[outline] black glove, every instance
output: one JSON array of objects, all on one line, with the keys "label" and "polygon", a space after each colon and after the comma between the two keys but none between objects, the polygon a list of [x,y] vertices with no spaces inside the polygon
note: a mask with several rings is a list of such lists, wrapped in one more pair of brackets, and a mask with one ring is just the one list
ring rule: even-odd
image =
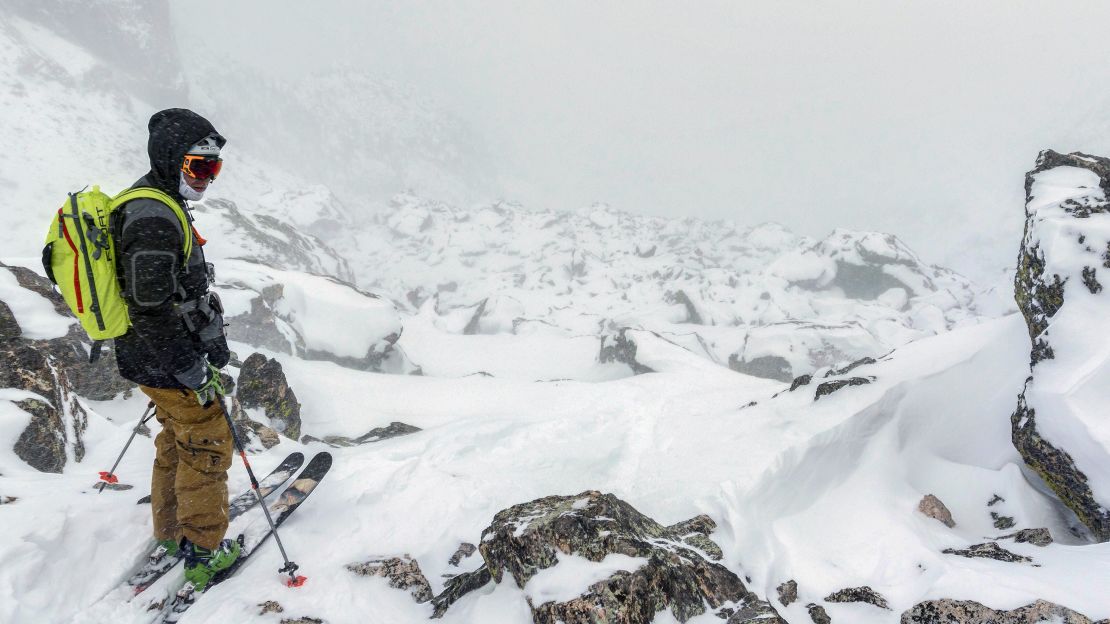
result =
[{"label": "black glove", "polygon": [[217,294],[213,292],[209,292],[193,306],[185,315],[187,325],[194,334],[208,361],[220,370],[227,365],[230,359],[230,352],[224,332],[223,311],[222,302]]}]

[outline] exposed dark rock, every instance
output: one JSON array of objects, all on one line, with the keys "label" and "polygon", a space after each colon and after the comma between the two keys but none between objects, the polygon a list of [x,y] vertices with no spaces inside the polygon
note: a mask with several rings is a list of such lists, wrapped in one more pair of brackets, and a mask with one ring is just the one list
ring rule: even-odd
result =
[{"label": "exposed dark rock", "polygon": [[1064,624],[1092,624],[1091,620],[1083,615],[1059,605],[1040,600],[1027,606],[1009,611],[996,611],[977,602],[943,599],[923,602],[916,605],[901,615],[900,624],[1035,624],[1039,623]]},{"label": "exposed dark rock", "polygon": [[1015,520],[1013,517],[1001,515],[996,512],[991,512],[991,517],[995,528],[1002,530],[1011,529],[1015,524]]},{"label": "exposed dark rock", "polygon": [[898,264],[893,259],[877,258],[878,264],[859,265],[837,260],[837,275],[830,285],[840,288],[846,297],[854,299],[873,300],[891,288],[902,288],[912,293],[913,289],[897,279],[883,271],[882,264]]},{"label": "exposed dark rock", "polygon": [[798,599],[798,587],[796,581],[792,580],[788,580],[778,586],[777,591],[780,603],[787,607]]},{"label": "exposed dark rock", "polygon": [[1005,499],[1000,496],[996,494],[988,501],[987,506],[993,506],[1001,502],[1005,502]]},{"label": "exposed dark rock", "polygon": [[233,396],[231,400],[232,411],[231,413],[236,435],[247,451],[257,452],[271,448],[279,444],[280,440],[279,434],[272,428],[249,417],[243,407],[239,397]]},{"label": "exposed dark rock", "polygon": [[394,421],[389,426],[376,428],[355,438],[351,438],[343,436],[326,436],[320,439],[310,435],[303,436],[301,440],[303,443],[320,442],[336,448],[348,447],[377,442],[387,439],[415,433],[422,430],[418,427]]},{"label": "exposed dark rock", "polygon": [[1045,528],[1035,528],[1033,529],[1024,529],[1011,534],[1001,536],[995,539],[1012,539],[1016,542],[1021,543],[1030,543],[1036,546],[1042,547],[1047,546],[1053,542],[1049,529]]},{"label": "exposed dark rock", "polygon": [[708,535],[716,526],[706,515],[665,528],[612,495],[589,490],[576,496],[552,496],[515,506],[498,513],[483,534],[479,549],[493,579],[499,583],[507,571],[521,588],[539,571],[558,564],[558,553],[577,555],[596,562],[614,553],[647,559],[647,563],[633,572],[617,572],[607,580],[592,585],[584,595],[570,601],[532,605],[534,623],[594,623],[602,613],[608,622],[651,622],[659,610],[667,609],[682,622],[709,609],[719,612],[727,606],[732,614],[738,609],[773,609],[750,593],[736,575],[716,562],[721,552]]},{"label": "exposed dark rock", "polygon": [[941,522],[951,529],[957,525],[952,517],[951,513],[941,500],[932,494],[927,494],[919,503],[918,510],[925,515]]},{"label": "exposed dark rock", "polygon": [[838,603],[866,603],[880,608],[889,610],[890,608],[888,603],[884,597],[869,586],[861,586],[863,587],[846,588],[830,594],[823,599],[827,602]]},{"label": "exposed dark rock", "polygon": [[786,382],[793,380],[793,368],[787,360],[779,356],[771,355],[757,357],[750,360],[740,360],[736,353],[729,355],[728,367],[737,372],[757,377]]},{"label": "exposed dark rock", "polygon": [[807,609],[811,619],[816,624],[831,624],[832,620],[823,607],[813,603],[807,604]]},{"label": "exposed dark rock", "polygon": [[857,377],[853,377],[848,379],[842,379],[824,382],[819,385],[816,391],[814,401],[818,400],[823,396],[829,395],[843,388],[851,386],[856,386],[869,384],[872,382],[872,378]]},{"label": "exposed dark rock", "polygon": [[0,496],[0,505],[13,503],[17,501],[19,497],[7,496]]},{"label": "exposed dark rock", "polygon": [[108,483],[101,481],[92,485],[92,488],[99,490],[102,489],[116,491],[124,491],[133,489],[133,485],[122,483]]},{"label": "exposed dark rock", "polygon": [[[119,376],[115,361],[114,349],[110,341],[103,345],[100,359],[92,364],[88,360],[91,341],[78,324],[62,298],[47,279],[23,267],[0,264],[0,268],[11,272],[21,287],[36,293],[49,301],[59,315],[75,320],[65,336],[47,340],[32,340],[20,338],[22,344],[47,354],[55,367],[61,368],[72,390],[80,396],[93,400],[108,400],[136,386]],[[4,320],[4,310],[10,312],[5,305],[0,311],[0,325],[6,325],[0,332],[0,336],[16,331],[18,326],[14,317]],[[21,336],[20,332],[10,336],[17,339]]]},{"label": "exposed dark rock", "polygon": [[0,341],[5,341],[21,337],[22,331],[8,305],[0,300]]},{"label": "exposed dark rock", "polygon": [[682,305],[686,309],[687,317],[684,322],[686,323],[700,325],[704,324],[702,319],[695,306],[689,297],[682,289],[668,294],[666,298],[669,303],[674,303]]},{"label": "exposed dark rock", "polygon": [[481,333],[480,322],[482,317],[485,313],[485,309],[488,303],[488,298],[485,298],[477,305],[475,311],[469,320],[463,331],[464,335],[473,335]]},{"label": "exposed dark rock", "polygon": [[[1047,272],[1048,262],[1041,244],[1041,229],[1045,227],[1051,232],[1057,231],[1058,223],[1045,224],[1048,220],[1063,221],[1059,211],[1077,220],[1110,212],[1110,202],[1105,195],[1110,188],[1110,159],[1080,153],[1064,154],[1045,149],[1038,157],[1036,165],[1026,176],[1026,221],[1015,277],[1015,299],[1025,319],[1031,341],[1031,375],[1026,383],[1026,389],[1033,381],[1039,363],[1057,357],[1056,348],[1052,343],[1050,324],[1065,303],[1070,281],[1082,281],[1089,294],[1099,294],[1102,289],[1093,264],[1104,258],[1091,257],[1087,266],[1071,265],[1063,275]],[[1038,405],[1029,405],[1024,388],[1011,419],[1013,443],[1027,464],[1090,531],[1094,538],[1100,541],[1110,540],[1110,506],[1106,500],[1096,500],[1087,478],[1066,449],[1055,447],[1041,436],[1037,423],[1037,417],[1060,419],[1069,418],[1068,413],[1037,414]],[[1036,175],[1057,167],[1085,168],[1097,175],[1103,194],[1091,193],[1070,198],[1051,206],[1043,216],[1036,207],[1031,209]],[[1079,254],[1096,254],[1079,242]],[[1066,259],[1067,249],[1059,252]]]},{"label": "exposed dark rock", "polygon": [[280,624],[326,624],[324,619],[305,616],[300,618],[292,619],[287,618],[280,621]]},{"label": "exposed dark rock", "polygon": [[455,552],[449,559],[449,564],[453,566],[458,566],[461,561],[475,553],[477,549],[475,545],[468,543],[462,543]]},{"label": "exposed dark rock", "polygon": [[431,587],[421,570],[418,562],[406,554],[400,557],[374,558],[362,563],[348,564],[346,569],[361,575],[382,577],[387,579],[391,587],[408,591],[418,603],[427,602],[433,598]]},{"label": "exposed dark rock", "polygon": [[256,605],[260,608],[259,615],[265,615],[271,613],[280,613],[284,612],[284,608],[277,601],[267,601]]},{"label": "exposed dark rock", "polygon": [[988,542],[986,543],[973,545],[966,549],[946,549],[942,551],[943,553],[961,556],[968,558],[985,558],[1005,562],[1032,562],[1031,558],[1015,554],[1002,548],[995,542]]},{"label": "exposed dark rock", "polygon": [[432,599],[433,609],[433,618],[441,618],[450,606],[465,595],[486,585],[492,581],[492,577],[487,567],[483,565],[474,571],[458,575],[447,580],[443,591]]},{"label": "exposed dark rock", "polygon": [[1092,294],[1097,294],[1102,291],[1103,288],[1097,279],[1096,274],[1096,269],[1089,267],[1085,267],[1082,271],[1082,279],[1084,284]]},{"label": "exposed dark rock", "polygon": [[635,374],[652,373],[653,369],[638,362],[636,358],[637,346],[634,340],[627,335],[629,328],[621,328],[616,335],[602,335],[600,339],[601,343],[598,359],[599,363],[616,362],[624,363],[629,366]]},{"label": "exposed dark rock", "polygon": [[301,433],[300,405],[294,392],[290,387],[279,362],[274,359],[270,359],[259,353],[254,353],[245,360],[239,376],[239,386],[237,397],[244,408],[262,407],[271,422],[272,429],[293,440],[299,440]]},{"label": "exposed dark rock", "polygon": [[769,603],[758,599],[754,594],[749,594],[750,601],[735,609],[728,607],[723,608],[715,615],[727,618],[724,624],[788,624]]},{"label": "exposed dark rock", "polygon": [[31,416],[30,421],[13,446],[16,455],[39,471],[60,473],[65,466],[70,455],[80,463],[85,453],[83,437],[87,424],[87,414],[79,402],[69,376],[65,358],[56,354],[70,348],[72,341],[68,336],[59,339],[37,341],[15,338],[0,342],[0,358],[5,364],[0,370],[0,388],[13,388],[26,391],[34,395],[13,403]]},{"label": "exposed dark rock", "polygon": [[797,377],[794,379],[790,387],[789,391],[793,392],[800,387],[807,385],[812,382],[812,374],[806,374]]}]

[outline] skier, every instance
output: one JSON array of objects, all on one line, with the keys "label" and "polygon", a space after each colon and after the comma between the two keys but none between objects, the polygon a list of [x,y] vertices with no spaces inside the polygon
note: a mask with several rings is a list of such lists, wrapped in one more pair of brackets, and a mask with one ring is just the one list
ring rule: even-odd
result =
[{"label": "skier", "polygon": [[[161,190],[184,207],[190,226],[186,232],[181,219],[164,202],[146,198],[133,199],[114,212],[111,226],[117,246],[117,271],[128,308],[131,329],[115,340],[117,363],[121,376],[136,383],[155,405],[162,432],[157,436],[151,495],[154,532],[160,554],[183,554],[186,578],[201,591],[216,573],[230,566],[240,555],[239,543],[224,538],[228,525],[227,473],[232,459],[232,437],[222,412],[220,371],[231,358],[223,327],[223,309],[216,294],[208,291],[214,273],[202,250],[205,241],[193,226],[187,202],[200,200],[222,167],[220,152],[226,141],[205,118],[187,109],[167,109],[152,115],[148,126],[150,171],[133,185]],[[193,237],[191,253],[183,253],[184,236]]]}]

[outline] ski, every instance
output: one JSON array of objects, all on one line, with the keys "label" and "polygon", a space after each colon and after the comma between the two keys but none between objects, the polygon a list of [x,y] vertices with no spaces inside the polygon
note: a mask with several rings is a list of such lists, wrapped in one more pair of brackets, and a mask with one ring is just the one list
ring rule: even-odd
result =
[{"label": "ski", "polygon": [[[159,546],[150,553],[145,564],[127,579],[124,586],[129,588],[128,595],[130,600],[145,590],[179,562],[182,558],[180,554],[167,555],[165,549]],[[259,482],[259,493],[264,497],[271,493],[288,480],[304,462],[304,456],[299,451],[289,454],[277,467]],[[253,491],[249,489],[229,501],[229,522],[233,521],[256,504],[258,500]]]},{"label": "ski", "polygon": [[[274,502],[269,505],[275,527],[281,525],[303,502],[316,487],[331,467],[332,459],[330,453],[322,452],[315,455],[305,468],[290,485],[285,488]],[[270,526],[261,518],[251,523],[237,538],[241,546],[240,556],[229,568],[218,573],[209,583],[205,591],[232,576],[269,537],[272,533]],[[160,622],[170,624],[177,622],[188,608],[193,605],[201,593],[196,591],[190,582],[186,582],[173,598]]]}]

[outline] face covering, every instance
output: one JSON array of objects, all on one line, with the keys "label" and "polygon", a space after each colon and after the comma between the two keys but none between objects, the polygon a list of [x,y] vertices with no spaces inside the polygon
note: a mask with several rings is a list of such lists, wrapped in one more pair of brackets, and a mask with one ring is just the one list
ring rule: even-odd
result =
[{"label": "face covering", "polygon": [[198,201],[203,198],[204,192],[202,191],[197,191],[188,185],[184,178],[184,173],[179,173],[179,192],[182,197],[190,201]]}]

